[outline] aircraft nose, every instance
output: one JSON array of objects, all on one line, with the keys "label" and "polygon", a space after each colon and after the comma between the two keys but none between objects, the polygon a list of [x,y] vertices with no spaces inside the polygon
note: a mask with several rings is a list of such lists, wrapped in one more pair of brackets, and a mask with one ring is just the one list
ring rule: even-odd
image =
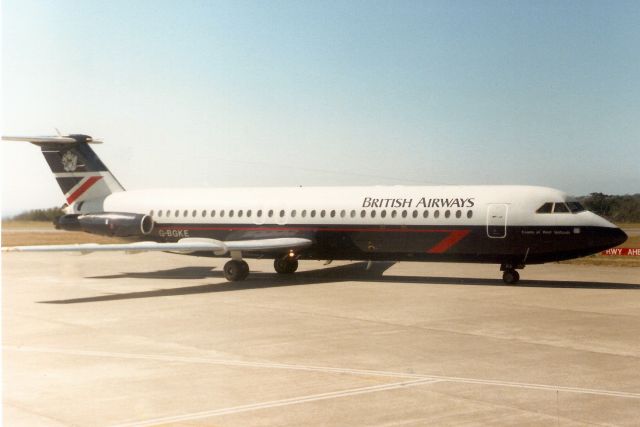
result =
[{"label": "aircraft nose", "polygon": [[608,231],[607,241],[609,240],[610,247],[618,246],[625,242],[628,238],[627,234],[619,228],[613,228]]}]

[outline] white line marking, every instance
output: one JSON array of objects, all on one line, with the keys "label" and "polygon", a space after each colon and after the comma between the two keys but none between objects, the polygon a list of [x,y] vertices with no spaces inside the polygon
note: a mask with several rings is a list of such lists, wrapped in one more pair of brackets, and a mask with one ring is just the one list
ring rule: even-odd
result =
[{"label": "white line marking", "polygon": [[126,425],[137,426],[150,425],[159,423],[209,417],[277,406],[281,406],[309,401],[325,399],[403,387],[409,385],[415,385],[439,382],[462,383],[517,388],[555,391],[580,394],[586,394],[626,398],[640,399],[640,393],[598,389],[593,389],[507,381],[447,376],[371,370],[273,363],[180,356],[140,354],[122,353],[95,351],[4,345],[3,350],[36,353],[61,354],[76,356],[82,356],[139,360],[150,360],[162,362],[209,364],[214,365],[295,370],[330,373],[343,373],[356,375],[404,378],[408,381],[342,391],[246,405],[176,416],[138,422]]},{"label": "white line marking", "polygon": [[420,380],[405,381],[351,389],[310,395],[238,406],[166,417],[152,419],[116,425],[115,427],[138,427],[169,423],[174,423],[237,413],[296,404],[337,398],[350,396],[421,385],[438,382],[438,380],[426,379],[418,379]]},{"label": "white line marking", "polygon": [[63,354],[79,356],[101,357],[131,359],[150,360],[168,362],[193,363],[232,366],[244,366],[248,367],[295,370],[331,373],[344,373],[357,375],[391,377],[413,379],[431,379],[448,382],[490,385],[519,388],[536,389],[609,396],[640,399],[640,393],[608,390],[561,386],[542,384],[459,377],[425,374],[419,374],[400,372],[342,368],[334,367],[271,363],[183,356],[157,355],[108,352],[99,351],[75,350],[22,346],[3,345],[3,349],[14,351]]}]

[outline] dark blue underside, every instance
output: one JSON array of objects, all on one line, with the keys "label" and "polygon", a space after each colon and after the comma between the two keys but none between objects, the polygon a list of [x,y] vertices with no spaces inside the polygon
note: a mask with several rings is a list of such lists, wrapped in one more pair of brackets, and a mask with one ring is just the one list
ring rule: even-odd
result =
[{"label": "dark blue underside", "polygon": [[[487,230],[486,226],[457,227],[441,226],[356,226],[352,224],[336,225],[271,225],[239,224],[164,224],[155,228],[152,235],[158,241],[175,241],[187,237],[200,237],[226,241],[288,237],[304,237],[312,240],[315,244],[299,253],[300,259],[371,260],[401,260],[522,264],[534,264],[568,259],[590,255],[620,244],[626,240],[626,236],[620,229],[599,227],[559,227],[517,226],[507,227],[505,238],[492,238],[487,234],[502,235],[504,230]],[[265,253],[242,253],[246,258],[265,257]],[[194,255],[211,256],[211,253],[195,253]],[[278,253],[271,253],[267,256],[278,256]]]}]

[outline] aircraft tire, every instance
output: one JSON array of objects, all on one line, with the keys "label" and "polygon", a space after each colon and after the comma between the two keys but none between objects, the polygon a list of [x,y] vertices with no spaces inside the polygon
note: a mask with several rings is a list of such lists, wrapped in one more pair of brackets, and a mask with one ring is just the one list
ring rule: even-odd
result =
[{"label": "aircraft tire", "polygon": [[298,260],[294,259],[286,258],[276,258],[274,261],[274,268],[277,273],[282,274],[292,274],[297,270],[298,266]]},{"label": "aircraft tire", "polygon": [[519,281],[520,277],[518,272],[517,271],[512,269],[508,269],[503,272],[503,281],[507,284],[515,284]]},{"label": "aircraft tire", "polygon": [[224,274],[226,279],[230,281],[241,281],[246,279],[249,273],[249,268],[248,264],[244,261],[230,260],[224,266]]}]

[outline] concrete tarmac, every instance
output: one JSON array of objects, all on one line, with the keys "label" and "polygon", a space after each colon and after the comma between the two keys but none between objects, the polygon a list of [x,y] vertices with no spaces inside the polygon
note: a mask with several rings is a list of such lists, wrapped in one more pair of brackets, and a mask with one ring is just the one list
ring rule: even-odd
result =
[{"label": "concrete tarmac", "polygon": [[228,283],[220,272],[225,260],[162,254],[94,254],[88,255],[7,253],[2,256],[3,409],[5,426],[97,426],[196,425],[236,426],[403,425],[639,425],[640,416],[640,269],[551,264],[525,268],[519,286],[504,286],[497,266],[429,263],[376,264],[367,272],[363,263],[302,262],[296,276],[284,277],[274,274],[271,260],[248,260],[253,272],[246,282]]}]

